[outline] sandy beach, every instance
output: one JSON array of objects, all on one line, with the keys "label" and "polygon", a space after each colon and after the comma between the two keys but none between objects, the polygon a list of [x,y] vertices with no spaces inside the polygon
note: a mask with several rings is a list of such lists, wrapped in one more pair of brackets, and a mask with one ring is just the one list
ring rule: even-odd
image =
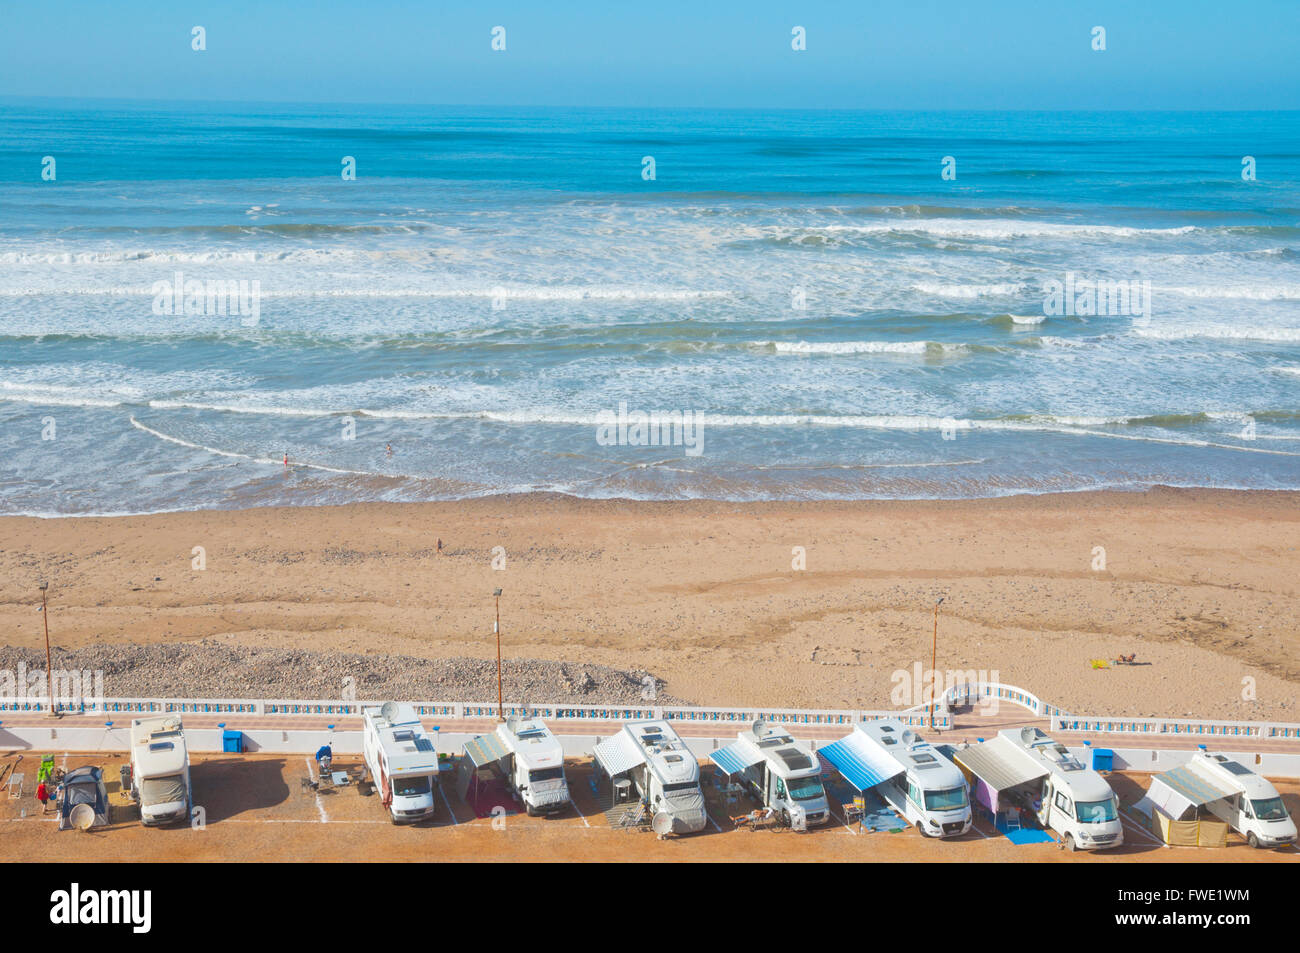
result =
[{"label": "sandy beach", "polygon": [[[798,504],[649,503],[524,496],[441,503],[211,511],[114,518],[0,519],[0,645],[43,649],[38,583],[50,580],[52,639],[60,649],[162,643],[443,658],[495,658],[492,589],[500,586],[505,655],[652,671],[672,696],[694,703],[841,708],[893,708],[914,685],[909,673],[930,663],[934,600],[946,594],[939,621],[937,670],[983,671],[1078,713],[1300,720],[1295,711],[1300,652],[1297,576],[1300,513],[1294,493],[1156,489],[1145,493],[1087,493],[964,502],[869,502]],[[1136,652],[1139,665],[1094,669],[1090,661]],[[195,569],[195,547],[202,547],[205,569]]]}]

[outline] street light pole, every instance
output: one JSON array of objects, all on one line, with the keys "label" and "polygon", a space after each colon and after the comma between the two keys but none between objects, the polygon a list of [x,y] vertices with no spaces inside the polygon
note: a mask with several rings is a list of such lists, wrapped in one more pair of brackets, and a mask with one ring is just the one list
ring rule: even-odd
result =
[{"label": "street light pole", "polygon": [[502,674],[501,659],[500,624],[499,601],[503,589],[498,588],[493,591],[496,602],[496,619],[494,630],[496,635],[497,647],[498,691],[498,722],[504,722],[503,705]]},{"label": "street light pole", "polygon": [[943,596],[937,601],[934,607],[934,624],[932,648],[932,664],[931,668],[932,696],[930,720],[930,728],[934,729],[938,697],[937,656],[937,619],[939,607],[947,596]]},{"label": "street light pole", "polygon": [[51,655],[49,636],[47,594],[48,582],[41,582],[40,587],[42,595],[42,611],[44,619],[44,629],[47,658],[47,666],[46,673],[47,689],[50,702],[50,716],[56,715],[54,703]]}]

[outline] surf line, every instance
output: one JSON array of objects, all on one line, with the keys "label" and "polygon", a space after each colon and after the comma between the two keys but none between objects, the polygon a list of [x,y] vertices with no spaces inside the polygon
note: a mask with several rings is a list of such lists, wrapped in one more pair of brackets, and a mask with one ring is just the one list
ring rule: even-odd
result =
[{"label": "surf line", "polygon": [[[162,433],[139,422],[135,417],[131,416],[129,420],[132,426],[159,439],[182,446],[230,458],[244,459],[253,462],[281,467],[285,464],[282,460],[271,458],[259,458],[236,452],[222,450],[195,443]],[[317,464],[294,462],[291,467],[296,468],[300,467],[341,474],[371,476],[383,475],[372,472],[331,467]]]}]

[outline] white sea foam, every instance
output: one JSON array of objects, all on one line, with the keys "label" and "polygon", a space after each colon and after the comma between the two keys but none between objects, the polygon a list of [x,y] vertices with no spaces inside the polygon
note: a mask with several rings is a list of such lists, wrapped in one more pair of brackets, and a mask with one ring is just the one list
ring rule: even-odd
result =
[{"label": "white sea foam", "polygon": [[773,226],[771,231],[778,236],[862,234],[867,235],[887,233],[931,235],[941,237],[992,240],[1022,238],[1074,238],[1090,236],[1122,238],[1174,236],[1185,235],[1198,230],[1195,225],[1165,228],[1143,228],[1097,224],[1052,222],[1025,220],[995,220],[945,219],[936,218],[923,220],[895,219],[861,224],[828,224],[812,226]]},{"label": "white sea foam", "polygon": [[1300,328],[1239,326],[1180,326],[1176,327],[1160,326],[1144,326],[1134,328],[1132,333],[1140,337],[1163,340],[1208,339],[1271,341],[1279,342],[1300,341]]},{"label": "white sea foam", "polygon": [[953,352],[966,349],[961,345],[953,345],[922,341],[892,342],[870,341],[810,342],[759,341],[750,343],[752,348],[771,349],[780,354],[810,355],[815,354],[838,355],[861,354],[921,354],[944,351]]},{"label": "white sea foam", "polygon": [[1262,300],[1266,301],[1281,300],[1300,300],[1300,284],[1283,284],[1281,285],[1242,285],[1154,286],[1153,292],[1178,295],[1195,298]]},{"label": "white sea foam", "polygon": [[914,290],[926,294],[951,298],[970,299],[987,296],[1004,296],[1020,294],[1025,288],[1024,284],[1008,282],[960,284],[920,282],[913,285]]}]

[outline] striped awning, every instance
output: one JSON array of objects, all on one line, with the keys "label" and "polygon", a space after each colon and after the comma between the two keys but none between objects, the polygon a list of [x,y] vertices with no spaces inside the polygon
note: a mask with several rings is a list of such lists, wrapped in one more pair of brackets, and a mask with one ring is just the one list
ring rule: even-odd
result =
[{"label": "striped awning", "polygon": [[818,753],[831,763],[856,790],[863,791],[872,788],[903,773],[902,765],[882,751],[863,733],[855,730],[852,734],[826,747],[819,749]]},{"label": "striped awning", "polygon": [[620,732],[612,737],[596,745],[593,751],[594,757],[608,777],[614,778],[644,763],[645,759],[643,751],[629,735],[624,732]]},{"label": "striped awning", "polygon": [[465,752],[473,764],[476,770],[499,761],[510,753],[495,733],[479,736],[466,743],[464,747]]},{"label": "striped awning", "polygon": [[734,775],[742,772],[763,760],[762,755],[752,746],[738,741],[709,753],[709,759],[721,769],[726,775]]},{"label": "striped awning", "polygon": [[1194,771],[1187,765],[1181,765],[1156,777],[1184,799],[1188,805],[1199,807],[1216,800],[1233,797],[1234,792],[1221,787],[1209,779]]}]

